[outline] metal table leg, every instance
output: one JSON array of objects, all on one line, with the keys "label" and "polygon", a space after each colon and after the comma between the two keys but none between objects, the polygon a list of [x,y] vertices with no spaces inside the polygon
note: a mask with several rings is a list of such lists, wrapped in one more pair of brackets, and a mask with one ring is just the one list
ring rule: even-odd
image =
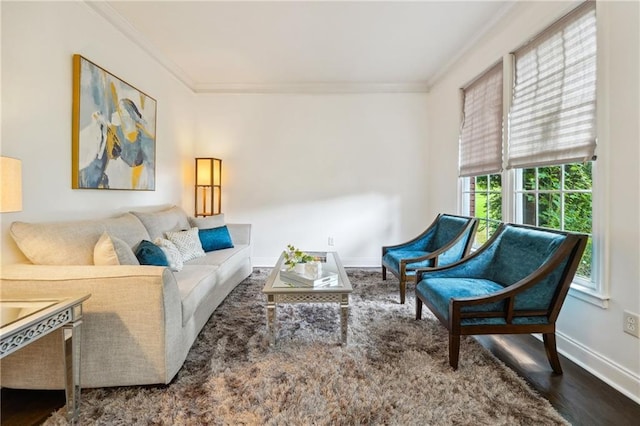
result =
[{"label": "metal table leg", "polygon": [[276,310],[275,296],[270,294],[267,298],[267,328],[269,341],[270,345],[275,345],[276,339],[276,327],[277,323]]},{"label": "metal table leg", "polygon": [[[66,402],[67,420],[72,424],[76,424],[79,415],[81,390],[80,381],[81,330],[82,320],[78,319],[63,326],[63,340],[65,367],[65,388]],[[78,318],[82,316],[81,309]],[[73,308],[82,309],[77,306]],[[75,311],[73,316],[76,317]]]},{"label": "metal table leg", "polygon": [[341,304],[340,302],[341,312],[341,338],[342,344],[346,346],[347,342],[347,331],[349,311],[349,294],[343,294],[341,298]]}]

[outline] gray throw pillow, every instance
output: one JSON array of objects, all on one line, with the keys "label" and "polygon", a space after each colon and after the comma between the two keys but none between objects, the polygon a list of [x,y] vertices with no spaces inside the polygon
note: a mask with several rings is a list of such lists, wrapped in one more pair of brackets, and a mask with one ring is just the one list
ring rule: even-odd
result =
[{"label": "gray throw pillow", "polygon": [[225,221],[224,214],[218,214],[218,215],[203,217],[189,217],[189,222],[192,227],[196,227],[200,229],[208,229],[217,228],[221,227],[225,225]]}]

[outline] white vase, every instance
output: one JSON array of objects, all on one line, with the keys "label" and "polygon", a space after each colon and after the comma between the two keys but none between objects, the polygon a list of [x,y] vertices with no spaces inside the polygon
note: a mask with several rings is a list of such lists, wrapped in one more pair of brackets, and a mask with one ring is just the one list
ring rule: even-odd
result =
[{"label": "white vase", "polygon": [[307,265],[304,263],[296,263],[294,267],[294,271],[299,274],[304,274],[306,269],[305,265]]},{"label": "white vase", "polygon": [[318,277],[321,275],[322,271],[322,265],[321,263],[316,261],[311,261],[313,262],[306,263],[305,266],[305,274],[312,277]]}]

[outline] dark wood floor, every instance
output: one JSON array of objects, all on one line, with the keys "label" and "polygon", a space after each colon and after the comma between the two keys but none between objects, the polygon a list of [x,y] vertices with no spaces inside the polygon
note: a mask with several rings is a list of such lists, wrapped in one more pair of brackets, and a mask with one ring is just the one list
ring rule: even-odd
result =
[{"label": "dark wood floor", "polygon": [[531,387],[548,400],[561,415],[573,425],[601,425],[630,426],[640,425],[640,406],[630,399],[574,363],[560,355],[563,374],[559,375],[553,373],[548,363],[542,342],[530,335],[493,335],[489,336],[476,336],[477,340],[486,348],[528,382]]},{"label": "dark wood floor", "polygon": [[[526,335],[480,336],[476,339],[486,348],[527,381],[539,394],[548,399],[558,412],[574,425],[597,425],[634,426],[640,424],[640,406],[583,369],[565,358],[561,356],[564,375],[555,375],[549,367],[542,343],[532,336]],[[2,389],[1,416],[1,425],[16,425],[25,426],[42,424],[51,412],[64,405],[64,391],[23,391]]]}]

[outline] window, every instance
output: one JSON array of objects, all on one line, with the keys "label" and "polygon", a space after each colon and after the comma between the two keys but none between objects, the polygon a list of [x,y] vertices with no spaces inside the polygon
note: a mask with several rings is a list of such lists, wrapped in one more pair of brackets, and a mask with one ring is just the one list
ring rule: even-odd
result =
[{"label": "window", "polygon": [[478,218],[479,221],[473,246],[478,247],[486,242],[498,227],[502,219],[502,178],[500,173],[463,178],[463,211],[466,215]]},{"label": "window", "polygon": [[567,164],[560,166],[553,166],[519,169],[515,171],[516,180],[515,185],[515,214],[517,222],[542,227],[584,233],[590,236],[589,241],[577,273],[586,283],[591,282],[592,268],[592,162]]},{"label": "window", "polygon": [[[581,290],[600,292],[601,288],[597,282],[593,229],[593,181],[597,171],[595,166],[596,134],[596,17],[595,2],[587,1],[549,27],[531,41],[510,55],[508,74],[513,74],[513,82],[508,81],[510,104],[503,106],[503,116],[507,118],[507,132],[500,140],[504,161],[500,170],[486,169],[474,174],[463,173],[461,152],[461,205],[463,214],[478,217],[480,221],[474,245],[479,246],[487,240],[501,221],[521,223],[542,227],[584,233],[590,237],[574,281]],[[474,124],[479,127],[496,125],[490,119],[480,116],[486,123]],[[463,118],[468,104],[463,103]],[[461,142],[464,131],[464,125],[461,130]]]}]

